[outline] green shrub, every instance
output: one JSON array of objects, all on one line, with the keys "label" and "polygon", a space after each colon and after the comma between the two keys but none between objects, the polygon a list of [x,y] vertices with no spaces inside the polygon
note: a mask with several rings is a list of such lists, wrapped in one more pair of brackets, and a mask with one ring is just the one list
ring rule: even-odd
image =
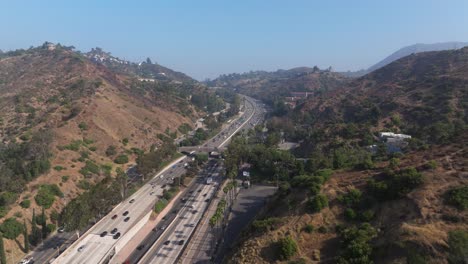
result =
[{"label": "green shrub", "polygon": [[51,223],[50,223],[46,225],[47,233],[49,234],[55,231],[56,229],[56,225]]},{"label": "green shrub", "polygon": [[279,241],[279,253],[280,259],[285,260],[287,260],[294,256],[297,253],[298,249],[296,241],[289,236],[287,236]]},{"label": "green shrub", "polygon": [[117,164],[124,164],[128,163],[129,160],[127,155],[122,154],[118,156],[114,159],[114,162]]},{"label": "green shrub", "polygon": [[94,143],[95,141],[91,139],[85,138],[83,138],[83,142],[85,145],[89,145]]},{"label": "green shrub", "polygon": [[52,185],[41,185],[37,194],[35,197],[35,200],[38,205],[43,207],[47,209],[51,207],[55,200],[55,197],[63,197],[63,193],[61,192],[59,187],[55,184],[50,184]]},{"label": "green shrub", "polygon": [[328,232],[328,231],[327,227],[323,226],[321,226],[318,228],[318,232],[323,234]]},{"label": "green shrub", "polygon": [[86,180],[81,180],[77,183],[77,187],[82,189],[85,190],[89,190],[91,186],[90,182]]},{"label": "green shrub", "polygon": [[98,165],[92,161],[91,160],[87,160],[84,167],[81,168],[79,172],[86,177],[88,177],[92,175],[93,174],[98,174],[100,173],[100,169]]},{"label": "green shrub", "polygon": [[356,213],[352,208],[348,208],[346,209],[344,214],[346,219],[351,221],[356,219],[357,214]]},{"label": "green shrub", "polygon": [[3,234],[4,237],[13,240],[19,235],[22,234],[23,230],[23,224],[16,220],[16,218],[7,218],[0,226],[0,230]]},{"label": "green shrub", "polygon": [[22,201],[21,200],[20,205],[21,207],[26,209],[30,207],[31,201],[28,199],[26,199]]},{"label": "green shrub", "polygon": [[63,180],[61,181],[65,183],[66,182],[69,180],[69,176],[65,175],[60,178]]},{"label": "green shrub", "polygon": [[19,195],[13,192],[6,191],[0,194],[0,206],[8,206],[12,204],[17,200],[18,196]]},{"label": "green shrub", "polygon": [[115,146],[114,145],[110,145],[110,147],[109,145],[105,152],[107,156],[113,156],[117,154],[117,150]]},{"label": "green shrub", "polygon": [[80,147],[83,142],[80,140],[76,140],[72,141],[69,145],[63,146],[64,149],[75,151],[79,151]]},{"label": "green shrub", "polygon": [[360,190],[356,189],[351,189],[349,192],[342,196],[338,197],[338,200],[348,207],[353,207],[359,205],[359,204],[361,201],[362,196],[362,192]]},{"label": "green shrub", "polygon": [[304,231],[308,233],[312,233],[314,230],[314,226],[311,224],[307,224],[303,229]]},{"label": "green shrub", "polygon": [[266,218],[268,219],[260,220],[255,220],[252,224],[252,229],[258,232],[264,233],[265,232],[270,230],[274,230],[281,222],[282,221],[278,218]]},{"label": "green shrub", "polygon": [[167,200],[163,198],[163,199],[158,200],[155,205],[154,210],[156,213],[160,213],[167,205],[168,204],[168,200]]},{"label": "green shrub", "polygon": [[446,201],[447,203],[456,207],[461,210],[465,210],[468,209],[468,186],[463,186],[461,187],[455,188],[448,191],[446,197]]},{"label": "green shrub", "polygon": [[362,212],[361,212],[359,216],[360,220],[364,222],[368,222],[372,220],[374,218],[375,214],[373,210],[366,210]]},{"label": "green shrub", "polygon": [[95,152],[97,149],[98,148],[94,146],[90,146],[89,149],[90,151]]},{"label": "green shrub", "polygon": [[125,147],[129,142],[129,139],[128,138],[124,138],[123,140],[122,138],[122,142]]},{"label": "green shrub", "polygon": [[67,169],[66,168],[59,165],[58,165],[54,167],[54,170],[59,171]]},{"label": "green shrub", "polygon": [[448,236],[449,254],[448,260],[450,264],[466,263],[466,261],[468,258],[468,232],[464,230],[453,230],[455,231],[450,231]]},{"label": "green shrub", "polygon": [[309,206],[312,211],[315,212],[319,212],[324,208],[328,206],[328,200],[326,196],[321,194],[319,194],[315,196],[309,201]]},{"label": "green shrub", "polygon": [[78,128],[79,126],[80,130],[85,131],[83,130],[88,130],[88,126],[85,122],[81,122],[80,124],[79,122]]}]

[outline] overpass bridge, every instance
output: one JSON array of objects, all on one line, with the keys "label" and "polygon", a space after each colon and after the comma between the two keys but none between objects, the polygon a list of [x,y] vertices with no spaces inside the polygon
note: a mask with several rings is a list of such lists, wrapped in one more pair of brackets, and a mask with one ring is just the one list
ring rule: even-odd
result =
[{"label": "overpass bridge", "polygon": [[224,147],[219,148],[215,147],[210,147],[192,146],[185,146],[183,147],[179,147],[178,150],[180,152],[184,152],[189,153],[193,151],[198,152],[204,152],[209,153],[214,151],[217,152],[222,152],[227,149]]}]

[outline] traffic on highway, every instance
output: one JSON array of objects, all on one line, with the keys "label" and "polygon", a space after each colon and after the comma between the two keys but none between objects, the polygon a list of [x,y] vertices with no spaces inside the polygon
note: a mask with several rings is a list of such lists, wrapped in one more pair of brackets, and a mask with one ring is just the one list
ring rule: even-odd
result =
[{"label": "traffic on highway", "polygon": [[[155,204],[160,198],[164,190],[169,188],[176,178],[182,176],[186,171],[186,164],[192,158],[184,156],[170,164],[156,175],[131,196],[117,206],[106,216],[99,221],[55,259],[50,263],[112,263],[112,257],[122,249],[148,219]],[[210,200],[221,180],[220,174],[223,166],[217,162],[213,165],[211,160],[193,184],[186,190],[189,194],[184,193],[184,197],[175,206],[171,214],[165,216],[161,222],[153,229],[153,234],[149,235],[130,257],[127,263],[136,263],[140,259],[140,263],[174,263],[180,255],[182,249],[191,236],[209,204]],[[208,147],[219,148],[227,144],[232,136],[239,131],[252,128],[261,121],[265,113],[261,104],[249,97],[245,97],[243,112],[215,137],[205,142],[203,146]],[[212,182],[208,184],[206,178],[210,178]]]}]

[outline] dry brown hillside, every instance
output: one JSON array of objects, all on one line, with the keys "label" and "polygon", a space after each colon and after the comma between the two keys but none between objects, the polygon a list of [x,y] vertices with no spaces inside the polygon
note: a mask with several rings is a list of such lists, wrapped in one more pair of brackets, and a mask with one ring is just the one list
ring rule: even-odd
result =
[{"label": "dry brown hillside", "polygon": [[[50,170],[36,177],[29,176],[28,180],[18,179],[19,186],[3,185],[0,194],[20,193],[2,207],[3,216],[0,222],[13,216],[22,224],[24,218],[29,224],[33,207],[38,214],[41,210],[34,198],[42,184],[57,184],[64,196],[54,202],[46,212],[49,216],[53,211],[59,212],[72,199],[82,192],[84,183],[95,183],[104,177],[104,173],[90,173],[86,176],[80,171],[89,161],[100,167],[105,166],[112,167],[111,174],[115,174],[115,167],[129,167],[136,157],[135,152],[140,150],[147,151],[153,145],[157,146],[161,143],[157,135],[176,131],[182,123],[192,124],[200,114],[191,103],[189,97],[180,96],[176,92],[186,87],[174,87],[174,84],[160,83],[143,84],[137,80],[137,76],[116,74],[104,66],[93,62],[78,53],[60,46],[49,48],[45,46],[24,51],[12,52],[0,57],[0,136],[3,148],[12,144],[19,146],[32,140],[39,131],[45,131],[53,137],[50,143]],[[7,256],[12,259],[16,259],[23,254],[15,241],[6,240]],[[129,162],[121,165],[114,163],[114,159],[121,154],[128,155]],[[32,204],[27,208],[23,208],[19,203],[28,199]],[[105,153],[109,146],[115,146],[116,152],[109,155]],[[2,174],[9,173],[0,162]],[[193,91],[203,89],[191,83]],[[184,90],[185,94],[191,94],[191,90]],[[19,164],[29,170],[29,165]]]},{"label": "dry brown hillside", "polygon": [[[406,263],[408,255],[415,253],[426,258],[427,263],[447,263],[448,249],[448,232],[454,230],[468,230],[468,212],[459,210],[445,203],[446,192],[451,188],[468,184],[468,151],[465,146],[457,144],[442,146],[435,146],[427,150],[410,153],[401,159],[400,168],[415,166],[423,175],[425,183],[400,199],[382,202],[371,208],[376,213],[370,222],[378,231],[377,236],[372,242],[374,263]],[[387,163],[382,163],[372,170],[350,171],[337,171],[323,187],[321,192],[328,197],[329,207],[324,209],[319,213],[312,213],[307,209],[306,192],[293,192],[287,196],[271,202],[266,212],[257,219],[278,219],[277,223],[272,225],[269,231],[263,232],[252,229],[244,235],[244,239],[237,247],[233,256],[227,258],[229,263],[292,263],[287,261],[279,261],[276,242],[286,236],[290,236],[298,243],[298,252],[290,261],[296,260],[300,263],[335,263],[340,251],[340,241],[336,229],[340,227],[345,227],[355,224],[344,218],[345,206],[337,198],[352,189],[358,189],[365,193],[368,179],[378,179],[388,165]],[[435,169],[430,169],[426,166],[430,160],[436,161],[438,165]],[[285,201],[292,203],[294,209],[290,210]],[[306,231],[307,225],[313,226],[313,232]]]}]

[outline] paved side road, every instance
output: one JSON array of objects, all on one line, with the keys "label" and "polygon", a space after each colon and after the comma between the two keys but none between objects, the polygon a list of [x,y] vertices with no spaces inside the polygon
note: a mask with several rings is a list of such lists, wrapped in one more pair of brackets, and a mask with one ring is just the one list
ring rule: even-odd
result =
[{"label": "paved side road", "polygon": [[265,204],[267,198],[274,194],[278,187],[261,185],[253,185],[247,189],[241,189],[236,199],[233,204],[229,222],[226,228],[223,236],[224,240],[222,244],[220,244],[218,251],[216,254],[215,263],[221,263],[224,257],[229,251],[238,238],[240,233],[251,221]]}]

